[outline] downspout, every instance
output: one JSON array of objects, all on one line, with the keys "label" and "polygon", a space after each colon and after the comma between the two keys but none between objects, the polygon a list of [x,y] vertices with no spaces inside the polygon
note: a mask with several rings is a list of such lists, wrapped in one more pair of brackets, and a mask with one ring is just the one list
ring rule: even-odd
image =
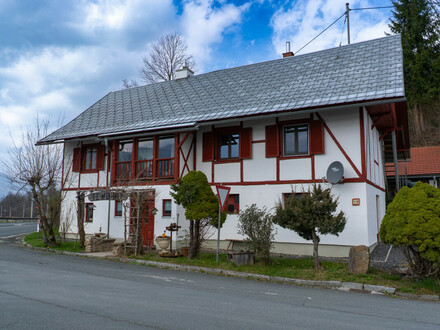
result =
[{"label": "downspout", "polygon": [[397,152],[396,133],[394,129],[391,133],[392,139],[392,146],[393,158],[395,174],[396,190],[396,194],[400,189],[399,173],[398,164]]},{"label": "downspout", "polygon": [[[109,147],[108,142],[108,138],[104,138],[105,146],[107,152],[107,156],[110,161],[110,178],[108,178],[109,173],[108,172],[108,168],[106,172],[108,184],[108,188],[112,187],[111,186],[112,172],[112,163],[111,150]],[[110,208],[111,202],[110,198],[108,201],[108,219],[107,232],[107,236],[108,240],[110,238],[109,233],[110,235],[110,212],[111,206]],[[109,163],[107,160],[107,164]]]}]

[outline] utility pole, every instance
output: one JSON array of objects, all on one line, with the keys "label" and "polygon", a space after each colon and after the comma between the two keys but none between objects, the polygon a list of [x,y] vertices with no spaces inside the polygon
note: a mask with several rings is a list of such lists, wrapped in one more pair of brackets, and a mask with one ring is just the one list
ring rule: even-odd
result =
[{"label": "utility pole", "polygon": [[347,29],[347,36],[348,44],[350,44],[350,30],[349,15],[349,11],[350,11],[349,7],[349,3],[346,3],[346,13]]}]

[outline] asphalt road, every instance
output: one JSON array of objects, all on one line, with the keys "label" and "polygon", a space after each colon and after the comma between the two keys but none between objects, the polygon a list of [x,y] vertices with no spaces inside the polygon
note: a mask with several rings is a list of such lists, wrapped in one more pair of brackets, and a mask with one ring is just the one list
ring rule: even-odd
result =
[{"label": "asphalt road", "polygon": [[20,223],[20,222],[15,223],[11,222],[12,223],[0,223],[0,239],[3,239],[16,236],[17,235],[34,232],[37,228],[37,223],[35,222],[24,222]]},{"label": "asphalt road", "polygon": [[316,289],[196,273],[176,271],[108,261],[61,255],[33,250],[14,245],[12,238],[3,240],[0,244],[0,329],[129,329],[143,328],[160,329],[357,329],[440,329],[440,303],[394,299],[390,297],[341,292],[336,290]]}]

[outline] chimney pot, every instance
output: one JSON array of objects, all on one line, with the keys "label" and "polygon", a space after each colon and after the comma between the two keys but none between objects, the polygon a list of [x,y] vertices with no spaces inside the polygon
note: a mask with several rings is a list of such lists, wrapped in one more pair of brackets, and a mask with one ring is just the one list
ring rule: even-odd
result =
[{"label": "chimney pot", "polygon": [[286,44],[286,52],[282,54],[283,56],[283,58],[293,56],[294,54],[295,53],[291,52],[290,47],[290,41],[287,41]]},{"label": "chimney pot", "polygon": [[176,70],[175,76],[175,80],[183,79],[191,76],[195,73],[194,72],[188,68],[188,64],[186,62],[184,66],[184,67],[178,70]]}]

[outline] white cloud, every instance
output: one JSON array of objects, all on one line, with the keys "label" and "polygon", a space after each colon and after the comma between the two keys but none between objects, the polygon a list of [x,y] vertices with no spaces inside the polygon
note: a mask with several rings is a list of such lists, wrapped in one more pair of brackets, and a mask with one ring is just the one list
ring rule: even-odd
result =
[{"label": "white cloud", "polygon": [[[282,54],[285,50],[285,41],[291,41],[291,50],[295,52],[305,45],[343,14],[346,8],[346,0],[314,0],[312,1],[300,0],[289,4],[291,6],[279,8],[272,17],[271,24],[273,31],[272,42],[277,54]],[[350,28],[351,42],[357,42],[384,36],[384,31],[388,31],[386,20],[380,11],[369,12],[367,11],[350,11]],[[300,54],[338,46],[342,41],[342,45],[347,44],[347,28],[344,24],[344,16],[339,21],[301,51]],[[373,6],[367,1],[350,1],[350,8],[363,8]]]},{"label": "white cloud", "polygon": [[222,42],[224,34],[230,29],[241,22],[243,14],[251,5],[248,3],[241,6],[237,6],[230,4],[221,3],[221,6],[213,8],[214,0],[186,0],[183,6],[183,12],[181,20],[183,30],[183,34],[186,38],[188,45],[188,51],[195,56],[198,65],[203,71],[203,67],[209,62],[211,54],[211,48],[214,44]]}]

